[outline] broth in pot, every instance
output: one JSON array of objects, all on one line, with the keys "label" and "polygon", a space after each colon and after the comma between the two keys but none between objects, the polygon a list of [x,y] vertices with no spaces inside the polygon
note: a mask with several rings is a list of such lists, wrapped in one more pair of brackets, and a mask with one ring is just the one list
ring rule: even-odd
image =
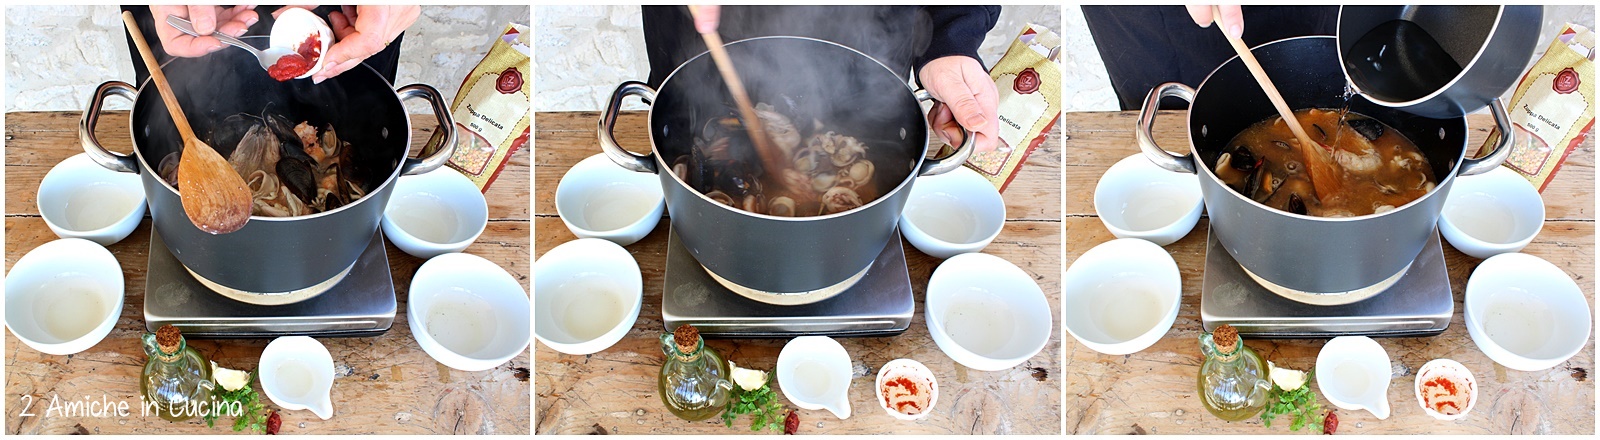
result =
[{"label": "broth in pot", "polygon": [[1304,157],[1293,134],[1281,117],[1274,116],[1252,125],[1233,138],[1216,162],[1215,172],[1219,179],[1239,194],[1270,207],[1289,212],[1320,217],[1352,217],[1382,213],[1402,206],[1425,195],[1438,184],[1425,155],[1412,142],[1381,122],[1360,114],[1321,109],[1304,109],[1294,112],[1313,140],[1331,147],[1331,155],[1322,159],[1337,161],[1336,171],[1343,184],[1343,190],[1319,200],[1314,191]]}]

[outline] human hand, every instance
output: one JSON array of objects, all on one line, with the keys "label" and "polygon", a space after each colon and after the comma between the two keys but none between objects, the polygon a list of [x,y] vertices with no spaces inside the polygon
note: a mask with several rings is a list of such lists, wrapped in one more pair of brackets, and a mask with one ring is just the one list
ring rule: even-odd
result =
[{"label": "human hand", "polygon": [[[379,5],[375,6],[343,6],[340,11],[329,13],[329,26],[334,32],[336,41],[323,56],[323,67],[311,77],[314,83],[319,83],[353,68],[369,57],[381,51],[401,33],[420,17],[420,5],[400,6]],[[275,17],[285,9],[274,13]]]},{"label": "human hand", "polygon": [[720,6],[716,5],[689,5],[688,7],[693,19],[694,26],[697,32],[703,34],[715,32],[718,28],[720,17]]},{"label": "human hand", "polygon": [[[1187,5],[1186,9],[1196,24],[1202,27],[1209,27],[1214,21],[1218,21],[1227,34],[1235,38],[1241,38],[1244,25],[1240,5]],[[1214,17],[1213,7],[1220,9],[1220,17]]]},{"label": "human hand", "polygon": [[932,128],[947,144],[958,145],[964,138],[961,128],[973,131],[975,138],[974,146],[977,152],[994,151],[998,145],[998,93],[993,81],[979,61],[967,56],[954,55],[935,59],[922,66],[918,76],[921,84],[938,101],[928,113]]},{"label": "human hand", "polygon": [[[253,6],[235,6],[231,8],[216,6],[192,5],[152,5],[149,10],[156,23],[156,33],[164,51],[171,56],[184,57],[199,57],[222,48],[226,45],[216,38],[208,35],[218,32],[237,37],[244,34],[259,18]],[[166,17],[170,15],[189,20],[200,37],[188,35],[166,24]]]}]

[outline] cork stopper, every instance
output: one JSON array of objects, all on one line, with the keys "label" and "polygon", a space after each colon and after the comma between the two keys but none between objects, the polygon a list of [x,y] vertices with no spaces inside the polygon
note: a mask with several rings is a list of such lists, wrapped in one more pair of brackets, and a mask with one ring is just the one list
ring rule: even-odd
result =
[{"label": "cork stopper", "polygon": [[1229,324],[1223,324],[1212,333],[1213,342],[1222,352],[1230,352],[1235,350],[1239,337],[1237,330]]},{"label": "cork stopper", "polygon": [[164,353],[176,353],[183,340],[181,333],[177,328],[169,324],[159,328],[156,333],[156,341],[160,349]]},{"label": "cork stopper", "polygon": [[694,351],[698,348],[700,337],[698,329],[689,324],[683,324],[673,331],[674,342],[680,352],[685,353],[690,353]]}]

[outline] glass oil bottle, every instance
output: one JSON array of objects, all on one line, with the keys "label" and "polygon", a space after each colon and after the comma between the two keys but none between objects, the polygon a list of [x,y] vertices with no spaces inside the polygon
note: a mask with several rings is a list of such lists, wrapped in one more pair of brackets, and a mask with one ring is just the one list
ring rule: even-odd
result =
[{"label": "glass oil bottle", "polygon": [[1262,412],[1267,404],[1272,385],[1268,378],[1269,372],[1266,363],[1255,351],[1244,345],[1234,327],[1224,324],[1211,333],[1203,334],[1199,339],[1204,358],[1197,380],[1198,390],[1203,406],[1213,415],[1227,421],[1241,421],[1257,415]]},{"label": "glass oil bottle", "polygon": [[207,401],[214,387],[205,358],[197,351],[187,345],[179,330],[171,325],[165,325],[152,334],[144,334],[142,338],[143,347],[148,357],[140,378],[140,390],[143,404],[163,419],[176,422],[186,420],[207,411],[215,411]]},{"label": "glass oil bottle", "polygon": [[697,330],[692,325],[680,325],[673,333],[661,335],[662,350],[666,356],[658,381],[658,392],[668,410],[682,419],[690,421],[700,421],[719,415],[729,402],[733,386],[729,380],[730,370],[723,358],[712,348],[705,345]]}]

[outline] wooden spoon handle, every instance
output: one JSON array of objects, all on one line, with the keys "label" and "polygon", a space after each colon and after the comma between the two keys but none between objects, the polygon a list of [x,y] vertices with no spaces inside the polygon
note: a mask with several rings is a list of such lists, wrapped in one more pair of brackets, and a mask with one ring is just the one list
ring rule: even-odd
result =
[{"label": "wooden spoon handle", "polygon": [[166,77],[130,11],[123,11],[122,18],[146,66],[150,76],[166,106],[173,117],[173,121],[183,139],[191,139],[196,137],[167,81]]},{"label": "wooden spoon handle", "polygon": [[[748,133],[756,147],[757,153],[768,173],[777,173],[786,168],[787,160],[766,135],[763,125],[751,102],[739,76],[725,49],[724,44],[718,33],[713,31],[701,35],[718,69],[735,101]],[[697,7],[689,6],[692,15],[698,15]]]},{"label": "wooden spoon handle", "polygon": [[1304,144],[1314,146],[1319,145],[1311,140],[1275,86],[1266,74],[1258,61],[1253,55],[1252,51],[1239,39],[1224,32],[1225,37],[1265,92],[1269,100],[1280,114],[1296,137]]}]

